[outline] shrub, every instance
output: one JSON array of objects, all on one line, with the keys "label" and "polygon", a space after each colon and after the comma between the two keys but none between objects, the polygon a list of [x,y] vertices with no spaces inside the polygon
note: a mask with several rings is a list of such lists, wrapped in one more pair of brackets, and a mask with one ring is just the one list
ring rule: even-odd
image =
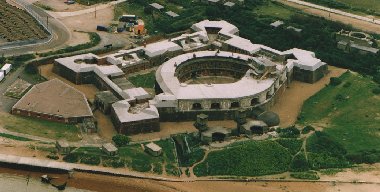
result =
[{"label": "shrub", "polygon": [[113,158],[107,159],[105,157],[102,161],[103,166],[108,167],[118,168],[123,167],[125,166],[125,162],[119,158]]},{"label": "shrub", "polygon": [[178,167],[175,166],[171,164],[166,164],[166,171],[168,175],[179,176],[181,175],[181,172]]},{"label": "shrub", "polygon": [[91,155],[84,155],[81,159],[81,163],[82,163],[90,165],[99,165],[100,163],[100,158],[99,156]]},{"label": "shrub", "polygon": [[135,160],[132,160],[132,169],[134,169],[136,171],[143,172],[147,172],[151,170],[152,168],[151,164],[146,162],[146,161],[141,160],[137,159],[133,159]]},{"label": "shrub", "polygon": [[290,175],[291,177],[299,179],[317,180],[320,178],[317,173],[312,171],[307,171],[309,172],[305,172],[291,173]]},{"label": "shrub", "polygon": [[307,160],[303,151],[302,152],[297,154],[293,159],[290,166],[290,170],[296,172],[300,172],[309,170],[309,164]]},{"label": "shrub", "polygon": [[380,87],[376,87],[378,88],[374,88],[372,91],[375,95],[379,95],[380,93]]},{"label": "shrub", "polygon": [[306,134],[312,131],[315,131],[315,128],[309,125],[307,126],[305,126],[302,130],[302,134]]},{"label": "shrub", "polygon": [[333,86],[336,86],[341,84],[342,82],[342,80],[340,78],[336,77],[331,77],[330,79],[330,83],[329,84]]},{"label": "shrub", "polygon": [[358,163],[356,164],[365,163],[372,164],[378,162],[380,162],[380,150],[374,150],[376,149],[372,150],[361,151],[353,154],[349,154],[346,156],[349,161],[353,163]]},{"label": "shrub", "polygon": [[287,138],[296,138],[300,136],[300,131],[295,127],[293,126],[291,127],[280,129],[275,130],[278,132],[280,137]]},{"label": "shrub", "polygon": [[123,147],[128,145],[131,139],[128,136],[120,134],[118,134],[112,137],[112,141],[114,142],[117,147]]},{"label": "shrub", "polygon": [[38,72],[38,68],[34,65],[30,63],[31,64],[28,64],[26,65],[24,70],[25,70],[26,73],[31,74],[37,74]]},{"label": "shrub", "polygon": [[290,153],[294,155],[295,154],[300,151],[300,150],[302,146],[303,141],[302,140],[294,139],[279,139],[275,141],[277,142],[282,146],[288,149]]},{"label": "shrub", "polygon": [[353,84],[351,82],[347,82],[342,86],[345,88],[347,88],[351,86]]},{"label": "shrub", "polygon": [[161,174],[160,175],[163,173],[162,164],[160,163],[154,163],[153,172],[157,174]]},{"label": "shrub", "polygon": [[59,159],[59,156],[55,154],[51,153],[52,154],[48,154],[46,157],[50,159],[57,160]]},{"label": "shrub", "polygon": [[63,161],[71,163],[75,163],[79,161],[79,155],[75,153],[71,153],[69,154],[64,157],[63,156]]}]

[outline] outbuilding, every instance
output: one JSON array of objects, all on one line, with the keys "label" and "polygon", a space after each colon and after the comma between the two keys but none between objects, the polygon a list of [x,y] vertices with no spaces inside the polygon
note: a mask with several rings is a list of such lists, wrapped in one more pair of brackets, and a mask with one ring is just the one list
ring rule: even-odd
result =
[{"label": "outbuilding", "polygon": [[156,144],[152,142],[145,145],[145,151],[153,156],[157,157],[158,156],[162,154],[162,148]]},{"label": "outbuilding", "polygon": [[1,82],[4,78],[4,72],[2,71],[0,71],[0,80]]},{"label": "outbuilding", "polygon": [[63,154],[69,154],[70,152],[70,147],[67,141],[68,140],[62,139],[61,140],[57,140],[56,143],[56,147],[58,151],[58,153]]},{"label": "outbuilding", "polygon": [[5,64],[1,69],[0,71],[4,72],[4,75],[7,75],[10,71],[12,69],[12,65],[10,64]]},{"label": "outbuilding", "polygon": [[111,143],[106,143],[102,145],[102,149],[106,154],[110,156],[114,156],[117,155],[118,151],[118,149]]}]

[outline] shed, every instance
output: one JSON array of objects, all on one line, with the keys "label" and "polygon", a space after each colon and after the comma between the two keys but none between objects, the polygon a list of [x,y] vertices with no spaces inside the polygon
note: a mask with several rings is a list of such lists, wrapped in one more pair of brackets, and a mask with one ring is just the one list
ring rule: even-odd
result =
[{"label": "shed", "polygon": [[145,145],[145,150],[150,154],[153,156],[158,156],[162,154],[162,148],[156,144],[152,142]]},{"label": "shed", "polygon": [[3,71],[5,76],[6,75],[10,72],[10,71],[12,68],[12,64],[7,64],[3,65],[3,66],[0,71]]},{"label": "shed", "polygon": [[171,17],[173,17],[174,18],[180,16],[178,14],[172,11],[167,11],[169,12],[164,12]]},{"label": "shed", "polygon": [[271,26],[276,28],[284,24],[284,22],[280,20],[278,20],[270,24]]},{"label": "shed", "polygon": [[288,26],[286,29],[292,30],[299,33],[302,32],[302,29],[291,26]]},{"label": "shed", "polygon": [[106,143],[102,145],[102,149],[106,154],[110,156],[114,156],[117,155],[118,151],[118,149],[111,143]]},{"label": "shed", "polygon": [[4,78],[4,72],[2,71],[0,71],[0,80],[1,82]]},{"label": "shed", "polygon": [[157,3],[153,3],[149,5],[158,10],[164,9],[164,6],[161,5]]},{"label": "shed", "polygon": [[254,120],[250,121],[246,122],[248,123],[243,124],[240,130],[240,133],[245,134],[249,136],[250,136],[254,134],[260,134],[260,135],[268,132],[268,126],[265,122],[258,120]]},{"label": "shed", "polygon": [[225,5],[223,6],[232,7],[236,4],[234,3],[229,1],[223,4]]},{"label": "shed", "polygon": [[56,143],[56,147],[58,151],[58,153],[63,154],[69,154],[70,152],[70,147],[67,141],[68,140],[62,139],[61,140],[57,140]]}]

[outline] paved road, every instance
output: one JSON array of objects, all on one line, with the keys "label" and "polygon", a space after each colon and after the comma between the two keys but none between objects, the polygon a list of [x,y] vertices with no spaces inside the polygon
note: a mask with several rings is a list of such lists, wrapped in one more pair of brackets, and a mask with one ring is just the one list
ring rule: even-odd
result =
[{"label": "paved road", "polygon": [[64,45],[71,37],[70,31],[68,30],[64,24],[57,19],[54,18],[42,9],[29,3],[28,7],[36,12],[41,18],[45,18],[49,17],[49,28],[51,28],[52,29],[53,37],[51,41],[45,44],[34,45],[30,45],[19,47],[12,48],[5,50],[0,50],[0,53],[6,55],[4,56],[14,55],[18,55],[27,53],[31,53],[44,51],[63,47]]}]

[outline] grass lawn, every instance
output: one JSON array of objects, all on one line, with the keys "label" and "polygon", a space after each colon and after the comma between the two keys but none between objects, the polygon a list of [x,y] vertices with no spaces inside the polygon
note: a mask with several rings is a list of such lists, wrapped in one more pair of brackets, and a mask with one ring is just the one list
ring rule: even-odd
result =
[{"label": "grass lawn", "polygon": [[9,134],[4,133],[0,133],[0,137],[4,137],[10,139],[21,141],[31,141],[33,140],[23,137],[21,137]]},{"label": "grass lawn", "polygon": [[302,109],[299,123],[306,125],[310,124],[312,125],[325,127],[324,132],[331,136],[344,146],[348,153],[354,153],[363,150],[378,149],[380,146],[380,97],[373,94],[372,89],[377,85],[370,79],[354,73],[345,73],[340,77],[343,82],[337,86],[328,86],[326,87],[306,101]]},{"label": "grass lawn", "polygon": [[240,145],[234,145],[228,148],[218,151],[213,151],[209,153],[205,161],[195,167],[194,171],[197,176],[214,175],[252,176],[256,176],[287,172],[291,159],[291,153],[275,141],[248,141],[246,142],[241,142]]},{"label": "grass lawn", "polygon": [[293,11],[289,8],[285,8],[284,6],[277,4],[272,3],[268,3],[268,5],[266,5],[260,6],[255,9],[255,12],[259,15],[269,16],[279,18],[277,19],[282,19],[286,20],[290,19],[291,16],[294,15],[294,11]]},{"label": "grass lawn", "polygon": [[75,125],[66,124],[37,119],[18,116],[7,114],[2,113],[0,116],[0,124],[5,128],[11,131],[43,137],[54,139],[59,139],[64,138],[70,141],[77,141],[81,140],[80,131]]},{"label": "grass lawn", "polygon": [[344,3],[351,6],[352,7],[367,9],[380,10],[380,1],[378,0],[335,0],[338,2]]},{"label": "grass lawn", "polygon": [[155,83],[155,71],[151,71],[151,72],[145,74],[139,75],[141,74],[134,76],[128,78],[128,79],[131,83],[137,87],[149,88],[153,88]]}]

